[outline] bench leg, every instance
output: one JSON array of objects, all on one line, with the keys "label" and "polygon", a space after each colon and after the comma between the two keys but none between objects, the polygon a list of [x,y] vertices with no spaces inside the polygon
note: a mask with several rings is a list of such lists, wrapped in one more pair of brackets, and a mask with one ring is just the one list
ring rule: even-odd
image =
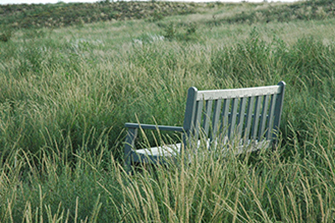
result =
[{"label": "bench leg", "polygon": [[138,133],[138,129],[136,128],[129,128],[127,134],[124,147],[124,169],[127,173],[131,173],[132,171],[132,154],[135,143],[135,139],[136,139]]}]

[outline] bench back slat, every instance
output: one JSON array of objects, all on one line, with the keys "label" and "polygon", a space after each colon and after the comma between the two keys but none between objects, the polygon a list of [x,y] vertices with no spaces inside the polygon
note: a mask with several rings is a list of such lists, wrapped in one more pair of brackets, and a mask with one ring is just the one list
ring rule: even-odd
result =
[{"label": "bench back slat", "polygon": [[269,113],[268,124],[267,123],[266,138],[268,139],[272,139],[272,132],[267,130],[272,128],[271,127],[273,126],[274,118],[273,120],[274,114],[274,112],[277,95],[275,93],[273,96],[272,94],[271,100]]},{"label": "bench back slat", "polygon": [[231,104],[231,100],[228,98],[229,99],[224,99],[224,101],[222,113],[222,120],[220,128],[220,131],[227,131],[227,128],[229,124],[229,119],[228,119],[230,104]]},{"label": "bench back slat", "polygon": [[210,124],[211,120],[211,116],[213,104],[213,101],[212,100],[208,100],[206,104],[206,110],[204,116],[204,120],[203,124],[204,134],[207,135],[208,135],[209,131]]},{"label": "bench back slat", "polygon": [[266,123],[268,116],[268,112],[269,106],[268,108],[269,99],[269,95],[265,95],[263,99],[262,111],[261,114],[260,123],[260,127],[258,133],[258,139],[260,139],[264,137],[265,136],[264,134]]},{"label": "bench back slat", "polygon": [[250,138],[255,140],[256,138],[259,121],[260,109],[261,100],[260,96],[257,96],[256,99],[255,109],[254,114],[252,127],[251,136]]},{"label": "bench back slat", "polygon": [[213,113],[211,134],[209,138],[211,139],[211,141],[215,138],[216,138],[218,130],[220,118],[220,114],[221,108],[222,100],[215,100],[214,103],[214,111]]},{"label": "bench back slat", "polygon": [[234,98],[232,101],[231,113],[229,121],[228,130],[229,128],[228,133],[228,137],[229,139],[234,137],[234,134],[236,130],[236,124],[237,112],[238,102],[239,98]]},{"label": "bench back slat", "polygon": [[195,111],[196,117],[194,121],[194,124],[195,128],[194,137],[197,138],[199,137],[199,133],[201,128],[200,129],[201,124],[201,120],[203,111],[203,107],[204,101],[202,100],[196,102],[196,113]]},{"label": "bench back slat", "polygon": [[240,113],[238,119],[239,117],[238,124],[238,129],[237,134],[238,132],[239,137],[242,137],[244,121],[245,115],[244,116],[245,112],[246,104],[248,98],[247,97],[243,97],[240,102]]},{"label": "bench back slat", "polygon": [[245,138],[244,142],[246,143],[249,138],[249,135],[251,131],[251,124],[252,120],[253,110],[254,107],[253,107],[255,99],[255,97],[249,97],[248,102],[248,108],[246,118],[245,125],[244,140]]}]

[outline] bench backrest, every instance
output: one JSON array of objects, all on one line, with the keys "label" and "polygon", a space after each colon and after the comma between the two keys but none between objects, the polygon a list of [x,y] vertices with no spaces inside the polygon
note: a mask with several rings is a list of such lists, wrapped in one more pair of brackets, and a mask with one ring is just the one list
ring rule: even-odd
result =
[{"label": "bench backrest", "polygon": [[219,137],[224,137],[229,140],[238,138],[245,142],[250,140],[257,141],[265,140],[276,141],[280,123],[285,88],[285,84],[282,80],[278,85],[249,88],[234,89],[198,91],[195,87],[191,87],[188,92],[184,123],[183,127],[186,133],[186,138],[190,139],[194,138],[198,139],[200,134],[204,135],[211,141]]}]

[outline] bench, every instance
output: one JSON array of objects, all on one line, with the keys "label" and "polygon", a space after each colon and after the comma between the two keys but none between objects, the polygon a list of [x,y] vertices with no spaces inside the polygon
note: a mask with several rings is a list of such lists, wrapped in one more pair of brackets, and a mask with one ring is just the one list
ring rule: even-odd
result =
[{"label": "bench", "polygon": [[[128,130],[124,146],[125,169],[128,171],[133,163],[150,163],[154,164],[162,161],[167,157],[177,156],[181,151],[181,149],[197,149],[201,144],[200,139],[205,139],[205,144],[209,150],[215,149],[217,145],[225,145],[227,151],[231,148],[235,148],[234,153],[239,154],[246,151],[254,151],[276,145],[281,117],[285,87],[285,82],[281,81],[278,85],[248,88],[216,90],[205,90],[199,91],[194,87],[189,88],[186,105],[183,127],[145,124],[131,123],[126,123],[125,126]],[[173,131],[182,133],[182,142],[174,144],[141,149],[135,149],[135,143],[138,133],[138,129],[146,129],[164,131]]]}]

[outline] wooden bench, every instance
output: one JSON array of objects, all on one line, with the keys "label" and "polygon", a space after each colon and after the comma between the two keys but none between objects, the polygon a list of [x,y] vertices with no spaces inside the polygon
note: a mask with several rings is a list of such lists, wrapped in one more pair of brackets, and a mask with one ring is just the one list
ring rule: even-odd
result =
[{"label": "wooden bench", "polygon": [[[189,88],[183,127],[130,123],[126,123],[125,126],[128,130],[124,146],[125,164],[125,168],[129,170],[133,163],[159,163],[167,157],[175,156],[179,154],[182,148],[186,150],[191,149],[197,149],[200,144],[200,138],[205,139],[205,143],[208,149],[214,149],[219,145],[227,145],[226,148],[235,148],[234,154],[238,154],[247,151],[253,151],[276,145],[281,116],[285,89],[285,84],[282,80],[278,85],[259,87],[235,89],[213,90],[207,90],[199,91],[194,87]],[[142,149],[135,149],[135,142],[139,128],[143,129],[174,131],[182,133],[182,142],[174,144]]]}]

